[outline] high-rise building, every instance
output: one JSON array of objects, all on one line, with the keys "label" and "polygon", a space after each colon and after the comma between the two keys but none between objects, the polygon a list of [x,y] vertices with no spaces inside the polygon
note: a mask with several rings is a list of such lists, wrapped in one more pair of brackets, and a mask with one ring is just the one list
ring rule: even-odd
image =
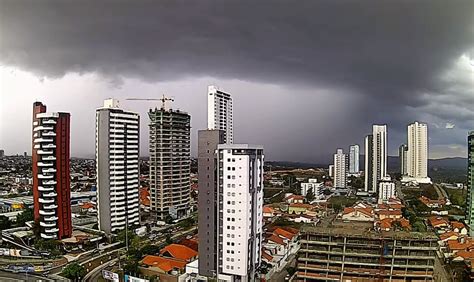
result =
[{"label": "high-rise building", "polygon": [[169,216],[174,219],[181,218],[189,213],[190,197],[190,119],[190,115],[182,111],[162,108],[160,109],[155,108],[153,111],[151,108],[148,114],[150,119],[150,142],[149,146],[150,152],[150,206],[152,211],[156,213],[158,219],[164,220]]},{"label": "high-rise building", "polygon": [[409,177],[414,179],[420,183],[427,183],[431,182],[427,175],[428,171],[428,128],[427,124],[415,122],[408,126],[408,135],[407,168],[407,173]]},{"label": "high-rise building", "polygon": [[378,194],[379,200],[385,201],[396,196],[395,183],[390,180],[392,179],[388,178],[386,178],[379,181],[379,192]]},{"label": "high-rise building", "polygon": [[334,165],[329,165],[328,170],[329,177],[333,178],[334,176]]},{"label": "high-rise building", "polygon": [[342,149],[337,149],[336,155],[335,153],[334,156],[334,187],[341,188],[345,188],[346,186],[347,181],[346,180],[347,176],[346,171],[346,155],[344,154]]},{"label": "high-rise building", "polygon": [[199,260],[198,262],[199,274],[207,277],[211,277],[217,273],[217,235],[218,204],[217,197],[218,193],[217,188],[217,179],[218,175],[217,166],[217,146],[224,143],[224,131],[220,130],[200,130],[198,133],[198,187],[199,191],[198,196],[198,236],[205,239],[200,240],[199,245]]},{"label": "high-rise building", "polygon": [[365,191],[368,192],[374,193],[373,186],[373,135],[367,135],[365,139],[365,160],[364,164],[365,166],[364,170],[365,186]]},{"label": "high-rise building", "polygon": [[470,131],[468,137],[468,181],[467,185],[466,212],[466,220],[469,226],[470,234],[471,237],[474,236],[474,131]]},{"label": "high-rise building", "polygon": [[403,176],[407,175],[407,154],[408,148],[406,144],[402,144],[399,148],[399,153],[400,171],[401,175]]},{"label": "high-rise building", "polygon": [[71,208],[70,197],[70,114],[61,112],[57,113],[46,112],[46,106],[40,102],[33,103],[33,128],[32,165],[33,185],[34,215],[35,221],[39,222],[41,238],[48,239],[60,239],[70,237],[72,233]]},{"label": "high-rise building", "polygon": [[373,125],[373,184],[372,191],[377,192],[378,182],[379,181],[387,176],[387,132],[386,125]]},{"label": "high-rise building", "polygon": [[349,173],[352,174],[358,174],[359,172],[359,162],[360,150],[359,145],[355,144],[350,146],[349,159]]},{"label": "high-rise building", "polygon": [[97,109],[96,114],[96,159],[97,181],[97,197],[98,225],[99,229],[109,234],[125,229],[125,226],[139,225],[139,114],[125,111],[119,107],[118,100],[112,99],[106,99],[102,108]]},{"label": "high-rise building", "polygon": [[263,166],[264,162],[263,147],[244,144],[223,144],[224,131],[216,130],[201,130],[199,134],[198,150],[199,196],[199,235],[201,239],[199,246],[199,274],[208,277],[217,277],[219,281],[252,281],[261,262],[263,206]]},{"label": "high-rise building", "polygon": [[218,129],[224,131],[224,143],[233,144],[233,111],[232,98],[230,94],[220,90],[215,86],[208,86],[208,129]]},{"label": "high-rise building", "polygon": [[3,158],[5,155],[4,151],[2,148],[0,151],[0,158]]}]

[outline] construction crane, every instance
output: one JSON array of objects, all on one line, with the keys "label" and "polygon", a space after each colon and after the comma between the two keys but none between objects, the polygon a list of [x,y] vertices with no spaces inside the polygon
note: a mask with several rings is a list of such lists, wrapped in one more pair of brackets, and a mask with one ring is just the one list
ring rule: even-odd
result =
[{"label": "construction crane", "polygon": [[164,109],[166,108],[166,102],[169,101],[173,102],[174,100],[173,98],[167,97],[163,94],[161,98],[128,98],[125,100],[138,101],[161,101],[162,105],[161,108]]}]

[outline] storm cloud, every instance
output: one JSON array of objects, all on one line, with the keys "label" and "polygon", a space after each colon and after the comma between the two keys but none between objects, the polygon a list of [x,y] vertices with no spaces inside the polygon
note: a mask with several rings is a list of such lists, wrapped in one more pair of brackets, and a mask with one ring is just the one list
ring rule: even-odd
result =
[{"label": "storm cloud", "polygon": [[[61,79],[68,73],[84,74],[95,73],[119,87],[128,79],[152,83],[167,83],[210,77],[218,81],[244,81],[245,85],[234,86],[236,90],[251,92],[242,97],[237,133],[237,141],[262,143],[276,159],[314,161],[318,158],[326,159],[339,146],[362,142],[362,137],[369,132],[371,123],[389,123],[392,153],[404,138],[406,124],[416,119],[430,123],[431,146],[440,150],[432,155],[443,156],[443,149],[464,144],[467,129],[474,128],[474,72],[470,55],[474,49],[474,1],[184,1],[4,1],[0,3],[0,61],[2,65],[28,71],[47,79]],[[280,94],[272,96],[258,91],[260,85],[276,85]],[[264,135],[253,120],[266,120]],[[186,99],[195,100],[206,98],[189,93]],[[457,154],[461,152],[445,150],[444,154]],[[238,109],[238,93],[234,93]],[[456,126],[447,129],[446,123]],[[193,127],[204,128],[205,123]],[[198,88],[194,93],[206,91]]]}]

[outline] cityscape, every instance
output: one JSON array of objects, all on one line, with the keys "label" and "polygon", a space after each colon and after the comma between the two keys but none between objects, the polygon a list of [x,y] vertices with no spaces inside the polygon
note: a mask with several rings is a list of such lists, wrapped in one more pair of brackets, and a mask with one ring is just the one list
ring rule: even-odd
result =
[{"label": "cityscape", "polygon": [[[399,1],[374,5],[375,1],[301,4],[259,3],[251,12],[246,3],[232,4],[233,9],[205,1],[184,7],[177,3],[116,3],[74,2],[58,4],[46,0],[44,6],[21,0],[17,1],[0,1],[4,26],[0,28],[8,42],[0,45],[0,281],[124,281],[129,282],[380,281],[474,281],[474,62],[470,56],[474,41],[464,42],[464,37],[474,36],[474,19],[460,20],[474,11],[473,2],[461,1],[448,8],[441,1],[407,4]],[[438,54],[407,54],[428,42]],[[360,36],[369,32],[368,44],[340,39],[353,33]],[[406,15],[413,26],[413,36],[405,34],[403,8],[414,9]],[[383,36],[365,24],[377,14]],[[460,40],[450,36],[450,26],[469,31]],[[400,35],[399,53],[383,45]],[[453,69],[426,70],[449,60]],[[341,47],[346,42],[353,42],[361,56]],[[281,34],[272,39],[275,33],[288,34],[288,43],[281,42]],[[439,25],[439,34],[430,34],[432,26]],[[338,24],[328,19],[346,15]],[[319,35],[317,42],[308,36],[314,32]],[[202,12],[217,19],[201,19]],[[421,14],[431,18],[428,25],[421,18]],[[398,65],[398,59],[406,62],[407,67]],[[306,47],[315,47],[308,57]],[[372,43],[385,52],[368,47]],[[116,28],[124,32],[115,38]],[[111,22],[120,26],[109,30]],[[392,50],[394,58],[384,57]],[[425,43],[417,38],[426,34]],[[38,50],[28,49],[36,43]],[[341,11],[342,6],[354,12]]]}]

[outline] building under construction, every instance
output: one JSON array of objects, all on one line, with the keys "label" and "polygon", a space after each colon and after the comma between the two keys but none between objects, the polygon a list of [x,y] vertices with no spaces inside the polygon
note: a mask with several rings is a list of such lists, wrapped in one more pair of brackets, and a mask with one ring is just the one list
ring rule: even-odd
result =
[{"label": "building under construction", "polygon": [[150,186],[151,209],[156,213],[158,220],[164,220],[169,216],[174,219],[184,217],[189,210],[190,198],[190,115],[184,112],[177,110],[166,110],[164,107],[165,98],[162,98],[163,106],[159,109],[150,110],[149,113],[150,122],[149,126],[150,130]]},{"label": "building under construction", "polygon": [[372,230],[372,223],[339,222],[327,227],[304,227],[301,231],[301,247],[298,254],[297,269],[297,281],[388,281],[392,282],[403,281],[447,281],[442,267],[439,263],[437,256],[438,245],[436,235],[429,233],[417,233],[402,231],[376,232]]}]

